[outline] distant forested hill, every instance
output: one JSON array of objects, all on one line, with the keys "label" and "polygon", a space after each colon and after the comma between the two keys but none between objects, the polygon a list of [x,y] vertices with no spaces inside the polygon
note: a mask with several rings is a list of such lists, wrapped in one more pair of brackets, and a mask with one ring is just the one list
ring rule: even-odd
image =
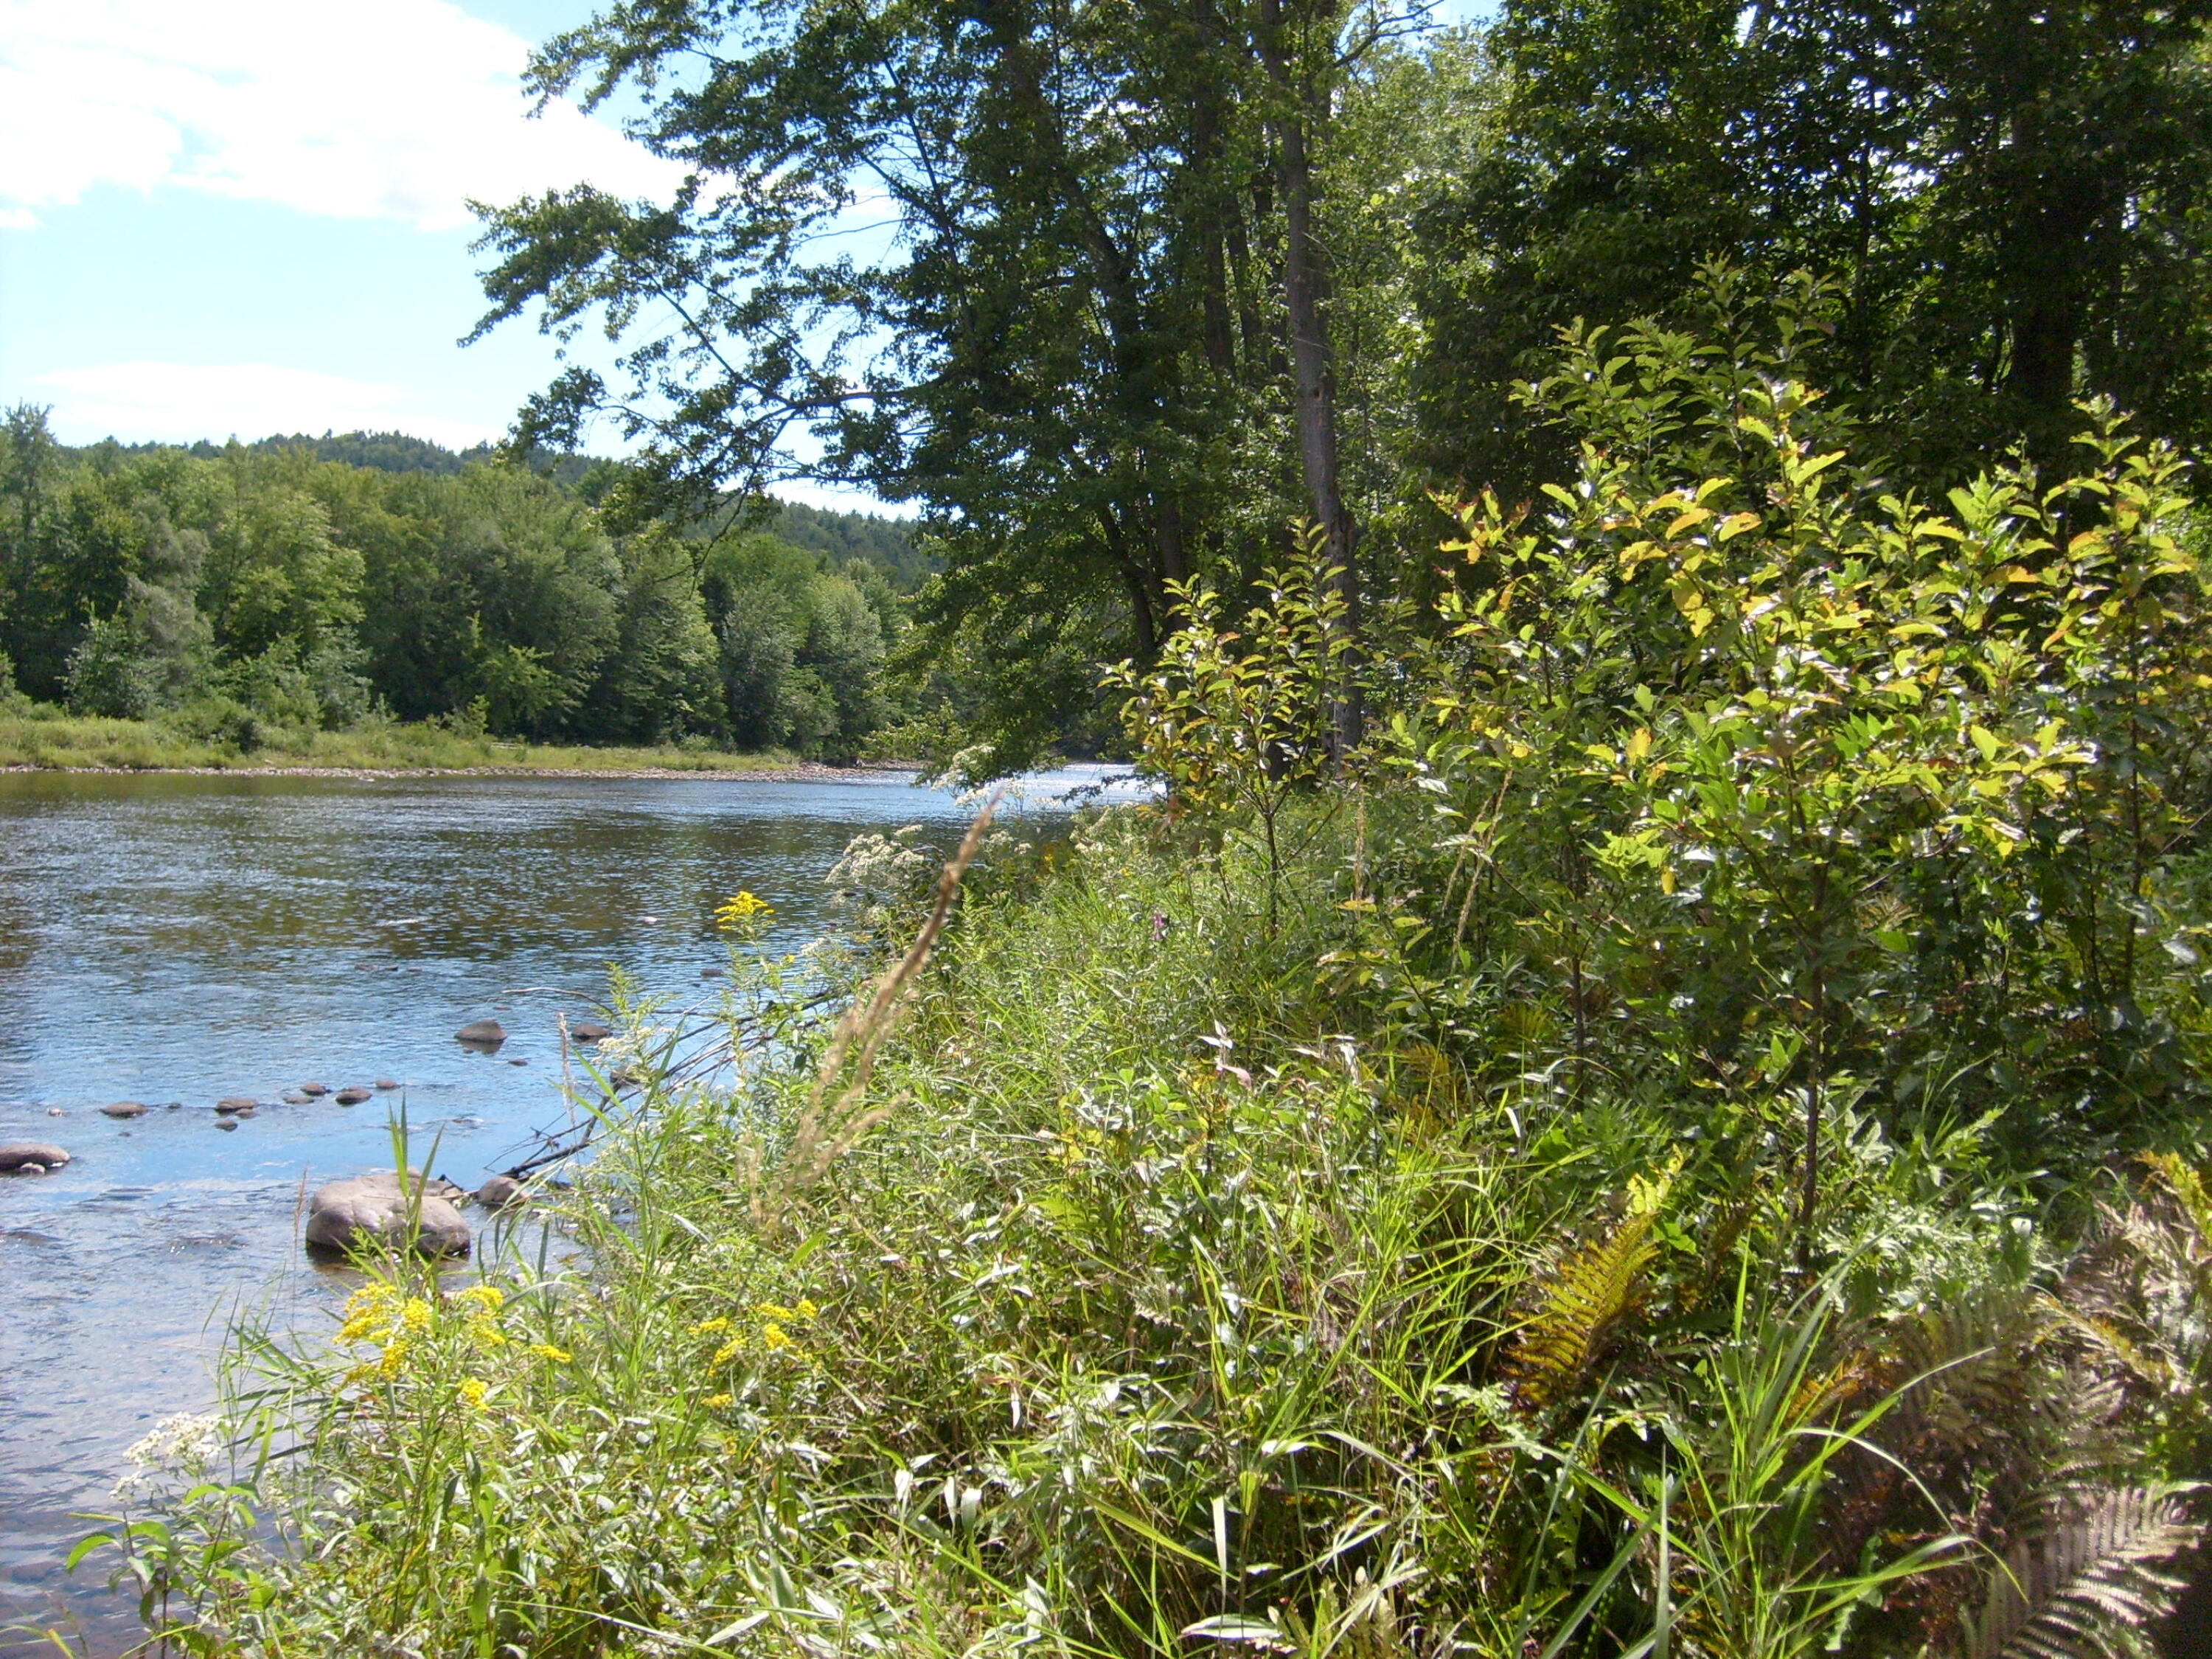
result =
[{"label": "distant forested hill", "polygon": [[[933,569],[935,562],[917,546],[908,523],[875,514],[836,511],[785,502],[766,528],[783,541],[823,555],[834,563],[857,558],[882,570],[897,592],[912,592]],[[252,454],[303,450],[319,461],[339,463],[387,473],[457,477],[467,465],[493,458],[494,447],[480,444],[461,452],[398,431],[277,434],[238,447]],[[566,489],[578,487],[596,463],[585,456],[547,456],[540,468]],[[202,459],[220,459],[228,447],[204,440],[188,447],[187,453]],[[149,444],[121,447],[125,453],[135,453],[172,447]]]},{"label": "distant forested hill", "polygon": [[42,408],[0,411],[0,709],[17,694],[88,714],[165,720],[251,748],[269,731],[343,727],[388,716],[537,741],[633,744],[696,739],[850,759],[880,729],[911,720],[910,699],[884,672],[920,564],[902,527],[877,517],[789,507],[762,526],[608,522],[595,493],[617,464],[568,458],[539,470],[502,465],[489,447],[460,453],[396,432],[276,437],[253,443],[66,447],[55,442]]}]

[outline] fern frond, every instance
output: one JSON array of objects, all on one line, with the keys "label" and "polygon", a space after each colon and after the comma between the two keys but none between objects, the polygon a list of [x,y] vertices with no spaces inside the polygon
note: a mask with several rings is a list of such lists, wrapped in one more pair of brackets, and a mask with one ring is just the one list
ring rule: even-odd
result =
[{"label": "fern frond", "polygon": [[1559,1400],[1606,1350],[1622,1320],[1636,1308],[1644,1290],[1644,1271],[1657,1252],[1653,1237],[1654,1209],[1639,1205],[1603,1237],[1568,1255],[1552,1273],[1539,1304],[1504,1358],[1504,1370],[1523,1408],[1540,1412]]},{"label": "fern frond", "polygon": [[2203,1528],[2189,1520],[2172,1490],[2130,1488],[2097,1492],[2072,1504],[2037,1535],[2016,1544],[1993,1573],[1982,1616],[1964,1632],[1960,1659],[2101,1659],[2114,1653],[2119,1635],[2164,1615],[2183,1582],[2157,1567],[2197,1543]]},{"label": "fern frond", "polygon": [[2198,1235],[2200,1249],[2212,1247],[2212,1197],[2201,1174],[2177,1154],[2167,1152],[2144,1153],[2139,1160],[2153,1170],[2183,1208]]}]

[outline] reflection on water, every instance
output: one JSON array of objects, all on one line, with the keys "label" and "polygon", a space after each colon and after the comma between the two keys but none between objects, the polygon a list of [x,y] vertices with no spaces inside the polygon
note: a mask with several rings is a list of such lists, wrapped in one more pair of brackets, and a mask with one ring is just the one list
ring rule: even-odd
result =
[{"label": "reflection on water", "polygon": [[[330,1289],[294,1242],[309,1185],[390,1161],[387,1108],[402,1100],[415,1129],[440,1136],[434,1168],[468,1186],[513,1159],[528,1129],[562,1120],[554,1015],[581,1008],[515,988],[559,987],[599,994],[614,963],[649,987],[712,999],[701,972],[726,960],[709,920],[714,903],[743,884],[778,907],[771,948],[795,948],[824,925],[823,875],[854,833],[966,816],[952,799],[889,776],[851,783],[529,779],[356,780],[26,775],[0,776],[0,1140],[58,1140],[76,1160],[54,1176],[0,1182],[0,1625],[60,1620],[112,1653],[137,1628],[120,1603],[60,1574],[59,1556],[86,1528],[71,1512],[103,1508],[125,1449],[161,1417],[208,1401],[211,1340],[233,1306],[264,1304],[280,1321],[312,1313]],[[302,1082],[366,1085],[383,1078],[404,1086],[359,1106],[273,1103],[230,1133],[216,1130],[215,1102],[242,1094],[272,1103]],[[495,1055],[453,1042],[459,1024],[490,1016],[512,1034]],[[1032,806],[1084,777],[1058,775],[1025,792]],[[112,1120],[99,1107],[126,1099],[148,1104],[144,1116]],[[33,1650],[0,1634],[0,1655]]]}]

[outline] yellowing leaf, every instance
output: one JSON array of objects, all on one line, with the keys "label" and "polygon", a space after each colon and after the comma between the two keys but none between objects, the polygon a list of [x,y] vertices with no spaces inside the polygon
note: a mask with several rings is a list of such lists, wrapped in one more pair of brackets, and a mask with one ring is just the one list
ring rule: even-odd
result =
[{"label": "yellowing leaf", "polygon": [[1759,527],[1763,521],[1759,514],[1744,510],[1730,515],[1719,526],[1717,539],[1723,543],[1743,532]]}]

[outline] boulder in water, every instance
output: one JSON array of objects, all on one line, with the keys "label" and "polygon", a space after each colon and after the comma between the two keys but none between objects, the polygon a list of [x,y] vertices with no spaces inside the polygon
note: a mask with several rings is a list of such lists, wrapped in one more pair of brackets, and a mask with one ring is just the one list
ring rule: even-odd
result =
[{"label": "boulder in water", "polygon": [[335,1097],[336,1102],[341,1105],[349,1105],[360,1103],[370,1099],[372,1092],[368,1088],[361,1086],[350,1086],[338,1090]]},{"label": "boulder in water", "polygon": [[214,1126],[220,1130],[229,1131],[235,1131],[239,1126],[238,1120],[235,1116],[218,1117]]},{"label": "boulder in water", "polygon": [[293,1091],[284,1094],[282,1097],[283,1103],[289,1104],[295,1104],[307,1103],[313,1097],[303,1091]]},{"label": "boulder in water", "polygon": [[575,1042],[589,1043],[598,1042],[614,1035],[612,1029],[602,1024],[586,1021],[576,1024],[569,1028],[569,1035]]},{"label": "boulder in water", "polygon": [[58,1146],[49,1143],[28,1142],[0,1143],[0,1173],[30,1173],[43,1174],[68,1164],[71,1154]]},{"label": "boulder in water", "polygon": [[382,1170],[323,1185],[311,1197],[306,1231],[306,1243],[319,1249],[343,1250],[374,1243],[410,1249],[428,1255],[467,1254],[471,1244],[470,1228],[442,1190],[459,1193],[449,1182],[428,1181],[412,1170],[404,1186],[394,1171]]},{"label": "boulder in water", "polygon": [[229,1115],[251,1111],[259,1104],[258,1098],[253,1097],[228,1097],[217,1101],[215,1110],[220,1115]]},{"label": "boulder in water", "polygon": [[100,1109],[103,1114],[112,1118],[122,1119],[136,1118],[143,1115],[148,1108],[142,1103],[132,1101],[123,1101],[107,1104]]},{"label": "boulder in water", "polygon": [[492,1211],[501,1211],[526,1202],[529,1195],[522,1182],[507,1175],[495,1175],[488,1178],[473,1194],[474,1201],[481,1206]]},{"label": "boulder in water", "polygon": [[377,1091],[396,1091],[402,1086],[398,1080],[388,1079],[378,1079],[374,1085]]},{"label": "boulder in water", "polygon": [[331,1086],[319,1082],[309,1082],[299,1085],[299,1092],[310,1097],[319,1097],[331,1093]]},{"label": "boulder in water", "polygon": [[506,1041],[507,1034],[503,1027],[496,1020],[487,1018],[473,1021],[465,1025],[454,1034],[458,1041],[469,1046],[495,1048]]}]

